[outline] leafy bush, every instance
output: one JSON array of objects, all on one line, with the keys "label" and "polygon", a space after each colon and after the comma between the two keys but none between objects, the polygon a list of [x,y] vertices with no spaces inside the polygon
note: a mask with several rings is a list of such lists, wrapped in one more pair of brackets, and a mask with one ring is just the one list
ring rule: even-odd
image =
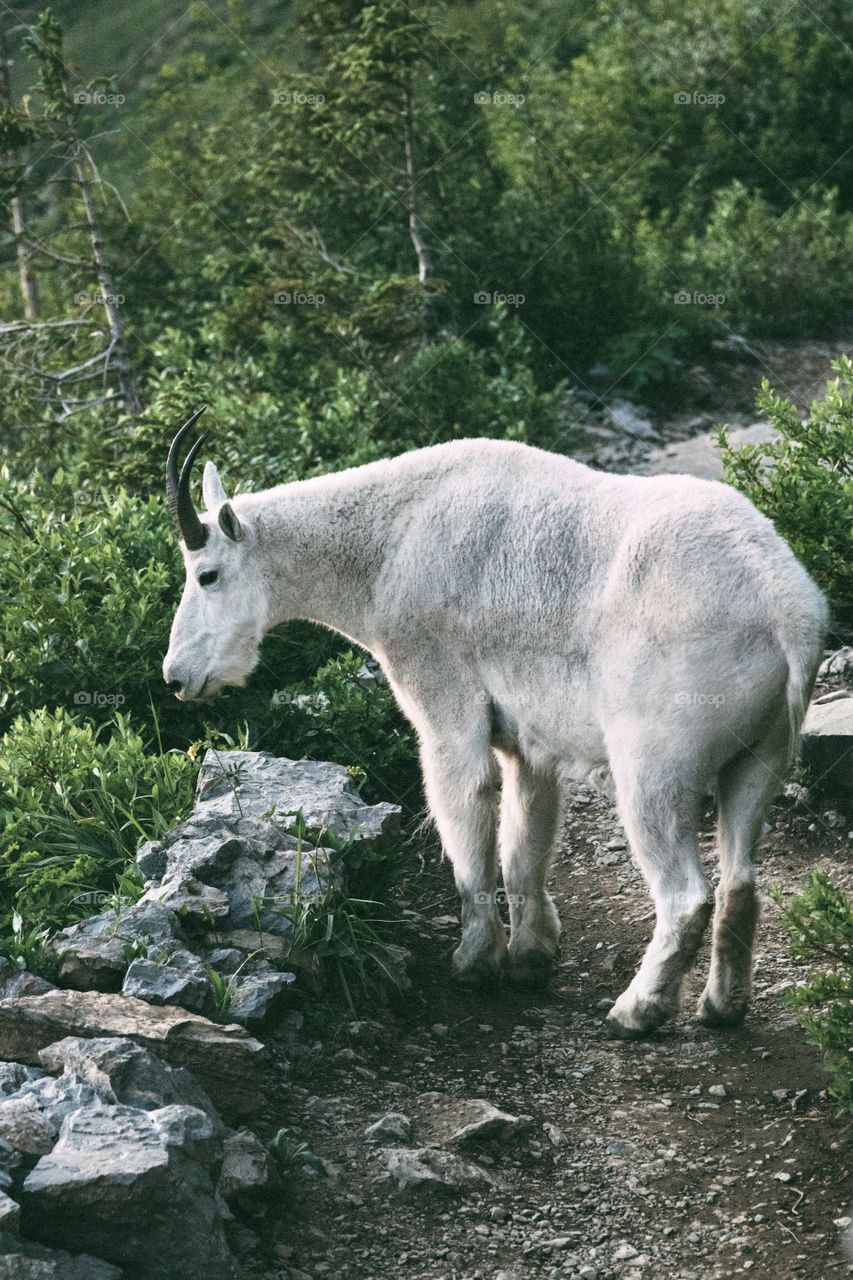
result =
[{"label": "leafy bush", "polygon": [[801,896],[794,897],[783,912],[782,922],[789,936],[794,956],[817,964],[807,981],[797,986],[789,995],[800,1020],[813,1042],[822,1050],[824,1064],[833,1077],[829,1092],[839,1102],[839,1113],[853,1113],[853,902],[821,873],[814,872]]},{"label": "leafy bush", "polygon": [[836,619],[846,627],[853,623],[853,400],[853,364],[847,356],[832,364],[839,376],[828,384],[824,399],[815,401],[807,418],[802,422],[793,402],[772,392],[765,379],[756,403],[781,435],[777,443],[732,448],[722,431],[720,437],[725,479],[741,490],[771,519],[830,599]]},{"label": "leafy bush", "polygon": [[0,715],[6,725],[13,716],[46,704],[74,709],[84,707],[96,723],[110,719],[118,709],[149,717],[151,696],[161,702],[159,667],[167,641],[169,621],[179,587],[178,551],[160,501],[139,501],[120,491],[112,495],[80,487],[61,471],[51,479],[37,475],[30,481],[13,482],[6,473],[0,509],[0,664],[3,670]]},{"label": "leafy bush", "polygon": [[98,730],[61,707],[52,713],[44,709],[17,717],[0,744],[0,933],[7,933],[14,914],[43,926],[60,927],[98,911],[112,894],[135,897],[142,886],[128,867],[140,842],[161,835],[190,809],[197,766],[191,755],[179,752],[151,754],[127,717],[120,714]]},{"label": "leafy bush", "polygon": [[[853,222],[849,213],[838,212],[836,193],[816,189],[782,213],[759,191],[749,190],[738,180],[716,192],[706,224],[699,234],[692,233],[680,238],[678,224],[663,216],[654,227],[645,224],[638,239],[650,288],[659,293],[671,316],[691,334],[727,333],[732,329],[779,336],[814,335],[828,330],[853,298],[853,270],[850,265],[853,246]],[[671,305],[683,295],[722,299],[718,304]]]}]

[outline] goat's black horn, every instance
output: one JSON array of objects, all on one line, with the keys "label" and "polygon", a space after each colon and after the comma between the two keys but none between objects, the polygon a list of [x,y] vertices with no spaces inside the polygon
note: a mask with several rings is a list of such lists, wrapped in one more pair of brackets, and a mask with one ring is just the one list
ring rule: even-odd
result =
[{"label": "goat's black horn", "polygon": [[168,501],[171,513],[179,532],[190,551],[197,551],[206,544],[209,530],[199,519],[192,502],[190,484],[192,465],[206,437],[206,433],[201,434],[191,448],[179,475],[178,470],[178,458],[181,446],[187,434],[207,407],[202,405],[187,421],[176,434],[169,449],[166,471],[166,485]]}]

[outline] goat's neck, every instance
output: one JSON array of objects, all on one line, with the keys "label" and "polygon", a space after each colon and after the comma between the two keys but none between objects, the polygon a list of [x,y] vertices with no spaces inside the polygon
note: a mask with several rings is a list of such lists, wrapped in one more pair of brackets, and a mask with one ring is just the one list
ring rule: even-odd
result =
[{"label": "goat's neck", "polygon": [[373,641],[372,610],[374,591],[388,545],[387,533],[395,505],[382,483],[366,483],[355,473],[350,472],[282,486],[257,496],[254,503],[269,599],[268,626],[299,617],[329,626],[368,648]]}]

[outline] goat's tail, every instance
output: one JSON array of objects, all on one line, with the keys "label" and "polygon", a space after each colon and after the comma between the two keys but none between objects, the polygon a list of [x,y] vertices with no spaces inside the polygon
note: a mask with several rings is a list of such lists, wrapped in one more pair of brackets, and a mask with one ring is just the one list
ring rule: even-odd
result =
[{"label": "goat's tail", "polygon": [[828,607],[822,594],[809,582],[812,588],[805,606],[789,613],[780,628],[780,641],[788,666],[786,697],[789,731],[789,760],[793,760],[798,752],[801,728],[806,714],[811,693],[823,653],[824,640],[829,621]]}]

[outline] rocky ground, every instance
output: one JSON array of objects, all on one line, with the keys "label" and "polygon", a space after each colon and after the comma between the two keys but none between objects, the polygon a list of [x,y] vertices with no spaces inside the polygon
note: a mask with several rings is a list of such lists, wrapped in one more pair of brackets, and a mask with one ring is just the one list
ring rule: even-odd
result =
[{"label": "rocky ground", "polygon": [[[800,973],[787,952],[776,905],[767,899],[758,950],[755,1000],[748,1021],[740,1031],[708,1031],[690,1017],[708,957],[703,953],[688,987],[681,1018],[649,1041],[625,1044],[604,1038],[604,1007],[630,979],[651,930],[652,908],[610,804],[581,789],[572,795],[552,886],[566,929],[555,983],[543,994],[468,995],[449,986],[449,957],[457,936],[456,903],[448,868],[433,857],[409,885],[407,941],[415,955],[410,994],[369,1021],[342,1021],[332,1036],[325,1018],[308,1015],[297,1048],[278,1042],[283,1081],[265,1121],[272,1132],[284,1124],[320,1159],[294,1165],[279,1206],[260,1225],[263,1280],[383,1276],[422,1280],[517,1280],[529,1277],[720,1279],[735,1275],[816,1280],[853,1273],[841,1245],[850,1203],[850,1124],[836,1119],[819,1062],[783,999]],[[762,884],[793,891],[816,866],[850,889],[853,819],[779,806],[772,811],[760,861]],[[477,1099],[515,1119],[489,1124]],[[714,867],[711,812],[703,842],[710,872]]]},{"label": "rocky ground", "polygon": [[776,394],[790,398],[804,416],[813,400],[822,396],[828,379],[833,376],[831,362],[852,350],[849,333],[833,339],[794,341],[755,340],[748,343],[735,335],[711,345],[703,362],[685,371],[666,398],[649,407],[614,398],[616,391],[611,388],[612,376],[604,370],[600,379],[590,379],[589,390],[580,392],[585,405],[583,427],[588,442],[576,451],[579,459],[605,470],[653,474],[685,472],[711,479],[722,474],[722,469],[715,441],[717,426],[725,425],[734,443],[758,443],[772,437],[772,430],[755,406],[756,392],[765,377]]}]

